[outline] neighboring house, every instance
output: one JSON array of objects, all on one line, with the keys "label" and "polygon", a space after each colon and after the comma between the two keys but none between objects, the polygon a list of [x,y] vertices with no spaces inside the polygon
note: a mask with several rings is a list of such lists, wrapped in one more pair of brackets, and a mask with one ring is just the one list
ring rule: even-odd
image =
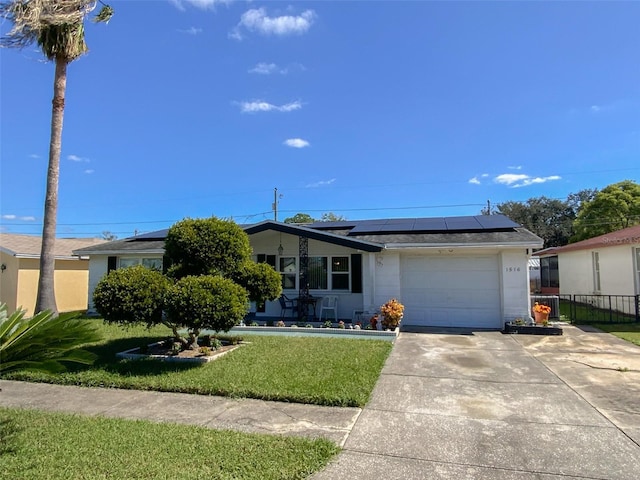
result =
[{"label": "neighboring house", "polygon": [[541,266],[542,292],[566,295],[626,295],[631,296],[640,294],[640,224],[628,228],[564,246],[548,248],[535,253],[540,258]]},{"label": "neighboring house", "polygon": [[[0,303],[6,303],[10,313],[19,308],[26,310],[26,315],[33,315],[35,306],[38,285],[41,244],[41,237],[36,236],[0,233]],[[89,262],[88,257],[79,257],[72,254],[73,250],[106,242],[102,239],[88,238],[75,238],[71,239],[56,239],[54,251],[55,259],[54,285],[57,307],[60,312],[86,310],[88,305],[88,292]]]},{"label": "neighboring house", "polygon": [[[347,320],[353,319],[355,312],[373,312],[392,297],[398,298],[405,306],[404,325],[501,328],[506,320],[529,316],[529,275],[528,262],[531,252],[544,244],[540,238],[502,215],[487,216],[365,220],[327,222],[299,225],[268,221],[242,226],[249,236],[255,260],[268,263],[281,273],[284,291],[288,297],[295,297],[308,288],[310,294],[318,297],[333,295],[338,296],[338,317]],[[167,229],[143,235],[76,250],[77,254],[90,256],[90,295],[101,278],[110,270],[137,263],[161,267]],[[257,312],[257,317],[276,317],[280,315],[279,301],[267,302],[264,311]]]}]

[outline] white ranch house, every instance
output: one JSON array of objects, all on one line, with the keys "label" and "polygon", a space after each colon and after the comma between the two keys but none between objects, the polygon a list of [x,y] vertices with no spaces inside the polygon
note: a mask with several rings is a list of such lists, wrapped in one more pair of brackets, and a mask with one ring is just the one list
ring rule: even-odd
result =
[{"label": "white ranch house", "polygon": [[[552,247],[535,253],[540,259],[542,267],[542,293],[566,295],[592,295],[601,296],[597,301],[604,302],[608,300],[604,296],[632,296],[640,294],[640,224],[603,235],[560,247]],[[630,298],[620,305],[618,309],[632,315],[635,311],[635,302]]]},{"label": "white ranch house", "polygon": [[[518,317],[529,318],[529,274],[528,263],[532,250],[542,247],[542,239],[502,215],[481,216],[366,220],[327,222],[299,225],[268,221],[242,226],[249,236],[255,260],[270,263],[282,275],[284,294],[295,298],[307,287],[313,297],[338,296],[338,317],[350,322],[357,312],[374,312],[390,298],[396,298],[405,305],[403,325],[501,329],[504,323]],[[91,297],[97,282],[110,270],[138,263],[161,268],[167,229],[79,250],[75,253],[90,256],[89,292]],[[266,303],[263,310],[256,313],[257,319],[280,316],[281,309],[279,301]],[[303,264],[307,261],[306,281]]]}]

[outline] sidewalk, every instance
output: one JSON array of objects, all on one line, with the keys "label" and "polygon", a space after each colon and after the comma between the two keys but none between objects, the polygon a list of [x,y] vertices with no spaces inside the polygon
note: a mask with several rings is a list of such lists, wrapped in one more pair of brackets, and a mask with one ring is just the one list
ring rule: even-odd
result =
[{"label": "sidewalk", "polygon": [[173,393],[115,389],[67,386],[0,380],[0,407],[26,408],[130,419],[143,419],[155,422],[170,422],[197,425],[215,429],[230,429],[244,432],[298,436],[310,438],[326,437],[342,447],[362,409],[328,407],[290,403]]}]

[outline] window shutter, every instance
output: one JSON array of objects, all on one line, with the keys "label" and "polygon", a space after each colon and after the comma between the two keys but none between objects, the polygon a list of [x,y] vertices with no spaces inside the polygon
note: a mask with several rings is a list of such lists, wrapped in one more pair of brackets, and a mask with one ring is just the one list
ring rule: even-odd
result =
[{"label": "window shutter", "polygon": [[108,256],[107,263],[107,273],[108,273],[117,268],[117,257],[115,256]]},{"label": "window shutter", "polygon": [[169,257],[165,255],[164,255],[162,259],[162,273],[165,274],[166,274],[172,263]]},{"label": "window shutter", "polygon": [[264,254],[258,254],[257,257],[257,263],[265,263],[266,261],[266,255]]},{"label": "window shutter", "polygon": [[362,293],[363,289],[362,266],[362,254],[351,254],[351,293]]},{"label": "window shutter", "polygon": [[275,269],[276,267],[276,255],[267,255],[266,258],[266,263],[268,264]]}]

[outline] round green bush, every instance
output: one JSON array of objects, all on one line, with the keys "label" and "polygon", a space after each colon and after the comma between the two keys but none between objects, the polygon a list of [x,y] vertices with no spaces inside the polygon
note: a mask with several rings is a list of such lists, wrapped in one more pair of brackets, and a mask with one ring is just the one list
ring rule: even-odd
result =
[{"label": "round green bush", "polygon": [[234,280],[247,290],[250,300],[259,303],[269,300],[270,301],[277,299],[282,294],[282,282],[280,274],[274,270],[271,266],[265,263],[256,263],[251,261],[246,263],[234,274]]},{"label": "round green bush", "polygon": [[157,271],[139,265],[130,267],[114,270],[101,279],[94,291],[93,302],[96,309],[106,321],[115,323],[130,324],[145,323],[150,326],[161,322],[164,298],[166,292],[171,283],[167,278]]},{"label": "round green bush", "polygon": [[192,275],[221,275],[225,277],[230,277],[245,263],[249,260],[252,252],[248,236],[235,222],[212,217],[207,219],[185,219],[176,223],[169,229],[165,242],[165,254],[171,264],[168,274],[176,278],[180,278]]},{"label": "round green bush", "polygon": [[171,322],[189,329],[197,337],[201,329],[210,329],[218,331],[227,331],[242,320],[248,311],[248,296],[246,290],[229,279],[218,276],[203,275],[205,276],[188,276],[181,279],[169,288],[165,297],[165,306],[166,312]]}]

